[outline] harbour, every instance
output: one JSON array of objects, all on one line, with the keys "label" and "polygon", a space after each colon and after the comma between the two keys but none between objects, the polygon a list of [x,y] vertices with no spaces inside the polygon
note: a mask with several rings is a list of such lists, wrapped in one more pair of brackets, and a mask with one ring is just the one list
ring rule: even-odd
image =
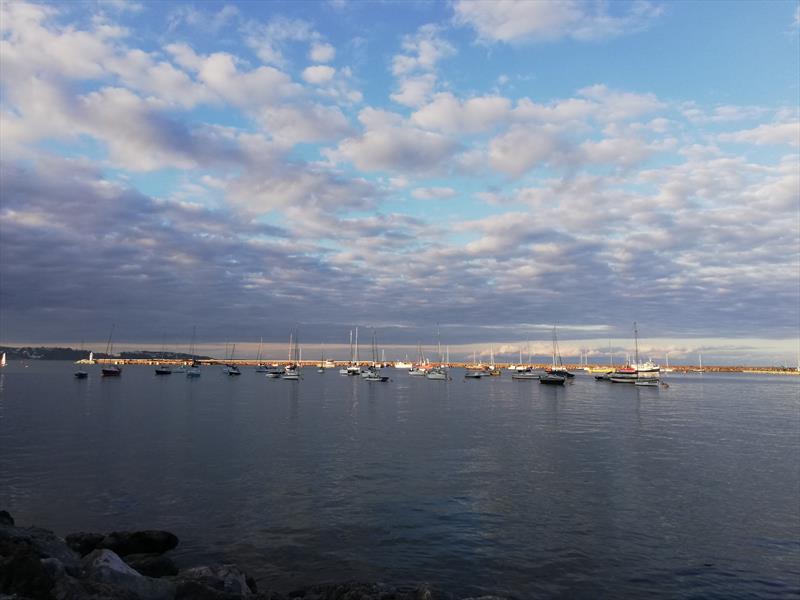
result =
[{"label": "harbour", "polygon": [[716,597],[790,596],[800,573],[794,558],[800,525],[796,509],[798,435],[796,379],[729,373],[671,374],[669,389],[603,384],[580,370],[566,386],[541,386],[506,376],[465,379],[461,368],[452,368],[448,382],[432,382],[392,368],[387,386],[304,367],[301,381],[269,379],[242,365],[241,377],[227,377],[217,365],[201,367],[201,378],[155,376],[151,365],[126,365],[121,377],[72,380],[69,362],[13,361],[0,374],[0,503],[22,523],[35,523],[60,533],[158,527],[176,532],[182,543],[172,554],[179,566],[210,562],[238,564],[264,588],[287,592],[302,585],[343,580],[425,583],[462,597],[492,594],[512,598],[551,596],[676,597],[697,592]]}]

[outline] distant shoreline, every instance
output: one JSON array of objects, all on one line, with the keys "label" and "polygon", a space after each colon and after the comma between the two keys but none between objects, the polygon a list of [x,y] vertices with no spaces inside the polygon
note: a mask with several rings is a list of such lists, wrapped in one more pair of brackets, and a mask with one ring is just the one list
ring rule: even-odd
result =
[{"label": "distant shoreline", "polygon": [[[733,366],[711,365],[698,366],[694,365],[669,366],[670,371],[664,371],[662,366],[662,375],[677,374],[728,373],[740,373],[770,375],[787,375],[800,376],[800,370],[793,368],[764,367],[741,365]],[[70,358],[24,357],[9,356],[7,360],[16,362],[37,361],[75,362],[83,364],[110,364],[147,366],[168,365],[185,365],[190,361],[190,357],[168,358],[149,357],[145,358],[96,358],[91,363],[86,360],[74,361]],[[263,365],[286,366],[290,360],[265,358],[261,360],[247,359],[224,360],[206,357],[197,357],[197,361],[203,366],[213,366],[234,365],[248,367]],[[577,372],[589,370],[593,373],[600,373],[610,371],[621,366],[597,364],[585,365],[565,363],[564,368]],[[467,368],[486,367],[486,365],[476,365],[472,363],[451,361],[446,365],[451,368]],[[329,360],[333,367],[329,365],[325,368],[339,368],[352,364],[351,361],[339,360]],[[304,367],[317,367],[321,362],[317,360],[301,360],[300,365]],[[550,367],[551,363],[522,363],[535,369],[545,369]],[[516,363],[498,363],[494,366],[504,371]],[[357,361],[360,366],[372,365],[371,361]],[[394,368],[394,362],[386,362],[384,368]],[[431,364],[439,364],[436,360]]]}]

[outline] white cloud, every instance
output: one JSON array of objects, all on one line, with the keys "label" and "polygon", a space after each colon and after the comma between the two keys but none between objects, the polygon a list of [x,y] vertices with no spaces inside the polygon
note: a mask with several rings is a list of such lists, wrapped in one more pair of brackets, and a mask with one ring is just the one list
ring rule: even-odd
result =
[{"label": "white cloud", "polygon": [[259,23],[251,22],[244,27],[246,43],[252,48],[264,63],[277,66],[285,66],[286,60],[281,49],[288,42],[305,42],[315,40],[320,37],[309,22],[301,19],[291,19],[280,16],[272,19],[265,26]]},{"label": "white cloud", "polygon": [[489,144],[488,157],[491,167],[513,177],[519,177],[534,167],[550,164],[563,162],[567,146],[553,127],[534,127],[519,125],[514,125],[505,133],[492,139]]},{"label": "white cloud", "polygon": [[404,78],[400,81],[400,89],[390,96],[393,101],[408,107],[418,107],[425,103],[432,93],[436,80],[436,76],[429,73],[417,76]]},{"label": "white cloud", "polygon": [[441,59],[449,57],[455,54],[455,48],[448,42],[437,36],[441,28],[431,24],[421,26],[416,34],[404,36],[402,47],[406,54],[396,55],[393,60],[392,70],[395,75],[404,75],[416,71],[431,71],[435,69],[437,64]]},{"label": "white cloud", "polygon": [[511,111],[511,102],[506,98],[499,96],[483,96],[460,101],[450,92],[436,94],[430,103],[422,107],[411,116],[412,122],[424,128],[453,133],[474,133],[484,131],[509,118]]},{"label": "white cloud", "polygon": [[435,72],[437,64],[441,59],[451,56],[456,53],[454,47],[446,41],[438,37],[439,27],[430,24],[420,27],[416,34],[405,36],[402,43],[402,48],[406,53],[397,55],[393,58],[392,67],[392,72],[398,79],[398,90],[390,96],[395,102],[411,107],[418,107],[427,101],[431,94],[437,81],[437,77]]},{"label": "white cloud", "polygon": [[751,129],[743,130],[735,132],[722,134],[718,136],[719,140],[727,142],[748,143],[758,145],[780,145],[787,144],[793,146],[800,146],[800,121],[794,122],[763,124]]},{"label": "white cloud", "polygon": [[448,187],[428,187],[426,188],[418,188],[412,191],[412,196],[417,199],[422,200],[436,200],[454,198],[457,194],[455,189]]},{"label": "white cloud", "polygon": [[317,85],[329,82],[334,76],[336,72],[335,68],[325,65],[316,65],[305,68],[302,74],[303,79],[308,82]]},{"label": "white cloud", "polygon": [[[524,42],[551,41],[566,37],[582,40],[602,39],[642,30],[661,14],[660,7],[644,1],[625,6],[628,10],[619,16],[608,14],[605,4],[563,0],[538,1],[518,0],[458,0],[454,5],[456,23],[473,27],[481,40],[488,42]],[[612,3],[611,8],[618,8]]]},{"label": "white cloud", "polygon": [[332,61],[336,54],[336,49],[331,44],[322,42],[313,42],[309,51],[309,59],[317,63],[326,63]]},{"label": "white cloud", "polygon": [[366,108],[359,115],[359,119],[366,126],[366,130],[361,136],[344,139],[338,146],[338,155],[355,164],[358,168],[369,171],[380,170],[418,172],[427,172],[437,170],[456,148],[456,143],[447,137],[434,133],[407,126],[398,114]]}]

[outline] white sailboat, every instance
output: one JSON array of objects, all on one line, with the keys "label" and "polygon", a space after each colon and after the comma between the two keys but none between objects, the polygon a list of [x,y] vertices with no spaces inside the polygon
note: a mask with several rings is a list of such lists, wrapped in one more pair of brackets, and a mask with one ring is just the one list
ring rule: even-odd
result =
[{"label": "white sailboat", "polygon": [[193,378],[200,377],[201,373],[199,368],[199,364],[196,360],[195,355],[195,346],[196,330],[196,326],[194,326],[189,350],[192,361],[189,367],[187,368],[186,373],[187,378]]},{"label": "white sailboat", "polygon": [[0,356],[0,368],[8,366],[7,365],[7,357],[5,351],[4,353],[3,351],[2,356]]},{"label": "white sailboat", "polygon": [[289,362],[286,366],[282,375],[281,378],[287,380],[300,380],[300,364],[299,347],[296,336],[291,332],[289,343]]}]

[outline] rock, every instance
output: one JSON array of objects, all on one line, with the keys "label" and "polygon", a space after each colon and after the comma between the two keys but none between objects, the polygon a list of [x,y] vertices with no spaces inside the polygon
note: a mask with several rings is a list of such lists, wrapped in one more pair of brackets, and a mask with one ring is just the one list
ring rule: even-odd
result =
[{"label": "rock", "polygon": [[116,553],[107,549],[100,549],[92,552],[83,559],[83,577],[127,590],[144,600],[171,600],[175,593],[175,585],[169,581],[147,577],[139,573],[126,564]]},{"label": "rock", "polygon": [[29,598],[39,599],[50,598],[50,591],[53,587],[55,582],[47,566],[43,565],[39,552],[34,545],[26,541],[11,541],[7,539],[0,541],[0,591],[4,594],[18,595]]},{"label": "rock", "polygon": [[58,559],[69,573],[76,573],[80,567],[80,556],[68,547],[65,541],[57,536],[51,531],[34,527],[27,528],[4,525],[0,524],[0,545],[8,550],[17,544],[26,544],[33,548],[39,558],[53,558]]},{"label": "rock", "polygon": [[99,547],[111,550],[120,556],[125,556],[131,554],[161,554],[176,547],[178,543],[178,537],[169,532],[158,530],[143,530],[145,531],[121,532],[111,532],[101,541]]},{"label": "rock", "polygon": [[105,537],[105,534],[95,533],[78,532],[76,533],[68,534],[65,538],[67,545],[73,550],[83,557],[92,551],[99,548],[102,541]]},{"label": "rock", "polygon": [[161,555],[145,554],[132,554],[124,556],[124,561],[131,567],[143,575],[150,577],[157,578],[177,575],[179,571],[176,565],[169,557]]},{"label": "rock", "polygon": [[13,526],[15,525],[14,519],[8,512],[4,510],[0,510],[0,525]]},{"label": "rock", "polygon": [[221,592],[238,595],[236,597],[246,597],[252,595],[246,576],[239,568],[233,565],[223,565],[210,567],[206,566],[182,570],[175,579],[176,583],[194,582]]},{"label": "rock", "polygon": [[90,579],[78,579],[71,577],[65,577],[57,582],[51,593],[52,598],[56,600],[141,600],[140,596],[130,591],[120,587],[94,581]]}]

